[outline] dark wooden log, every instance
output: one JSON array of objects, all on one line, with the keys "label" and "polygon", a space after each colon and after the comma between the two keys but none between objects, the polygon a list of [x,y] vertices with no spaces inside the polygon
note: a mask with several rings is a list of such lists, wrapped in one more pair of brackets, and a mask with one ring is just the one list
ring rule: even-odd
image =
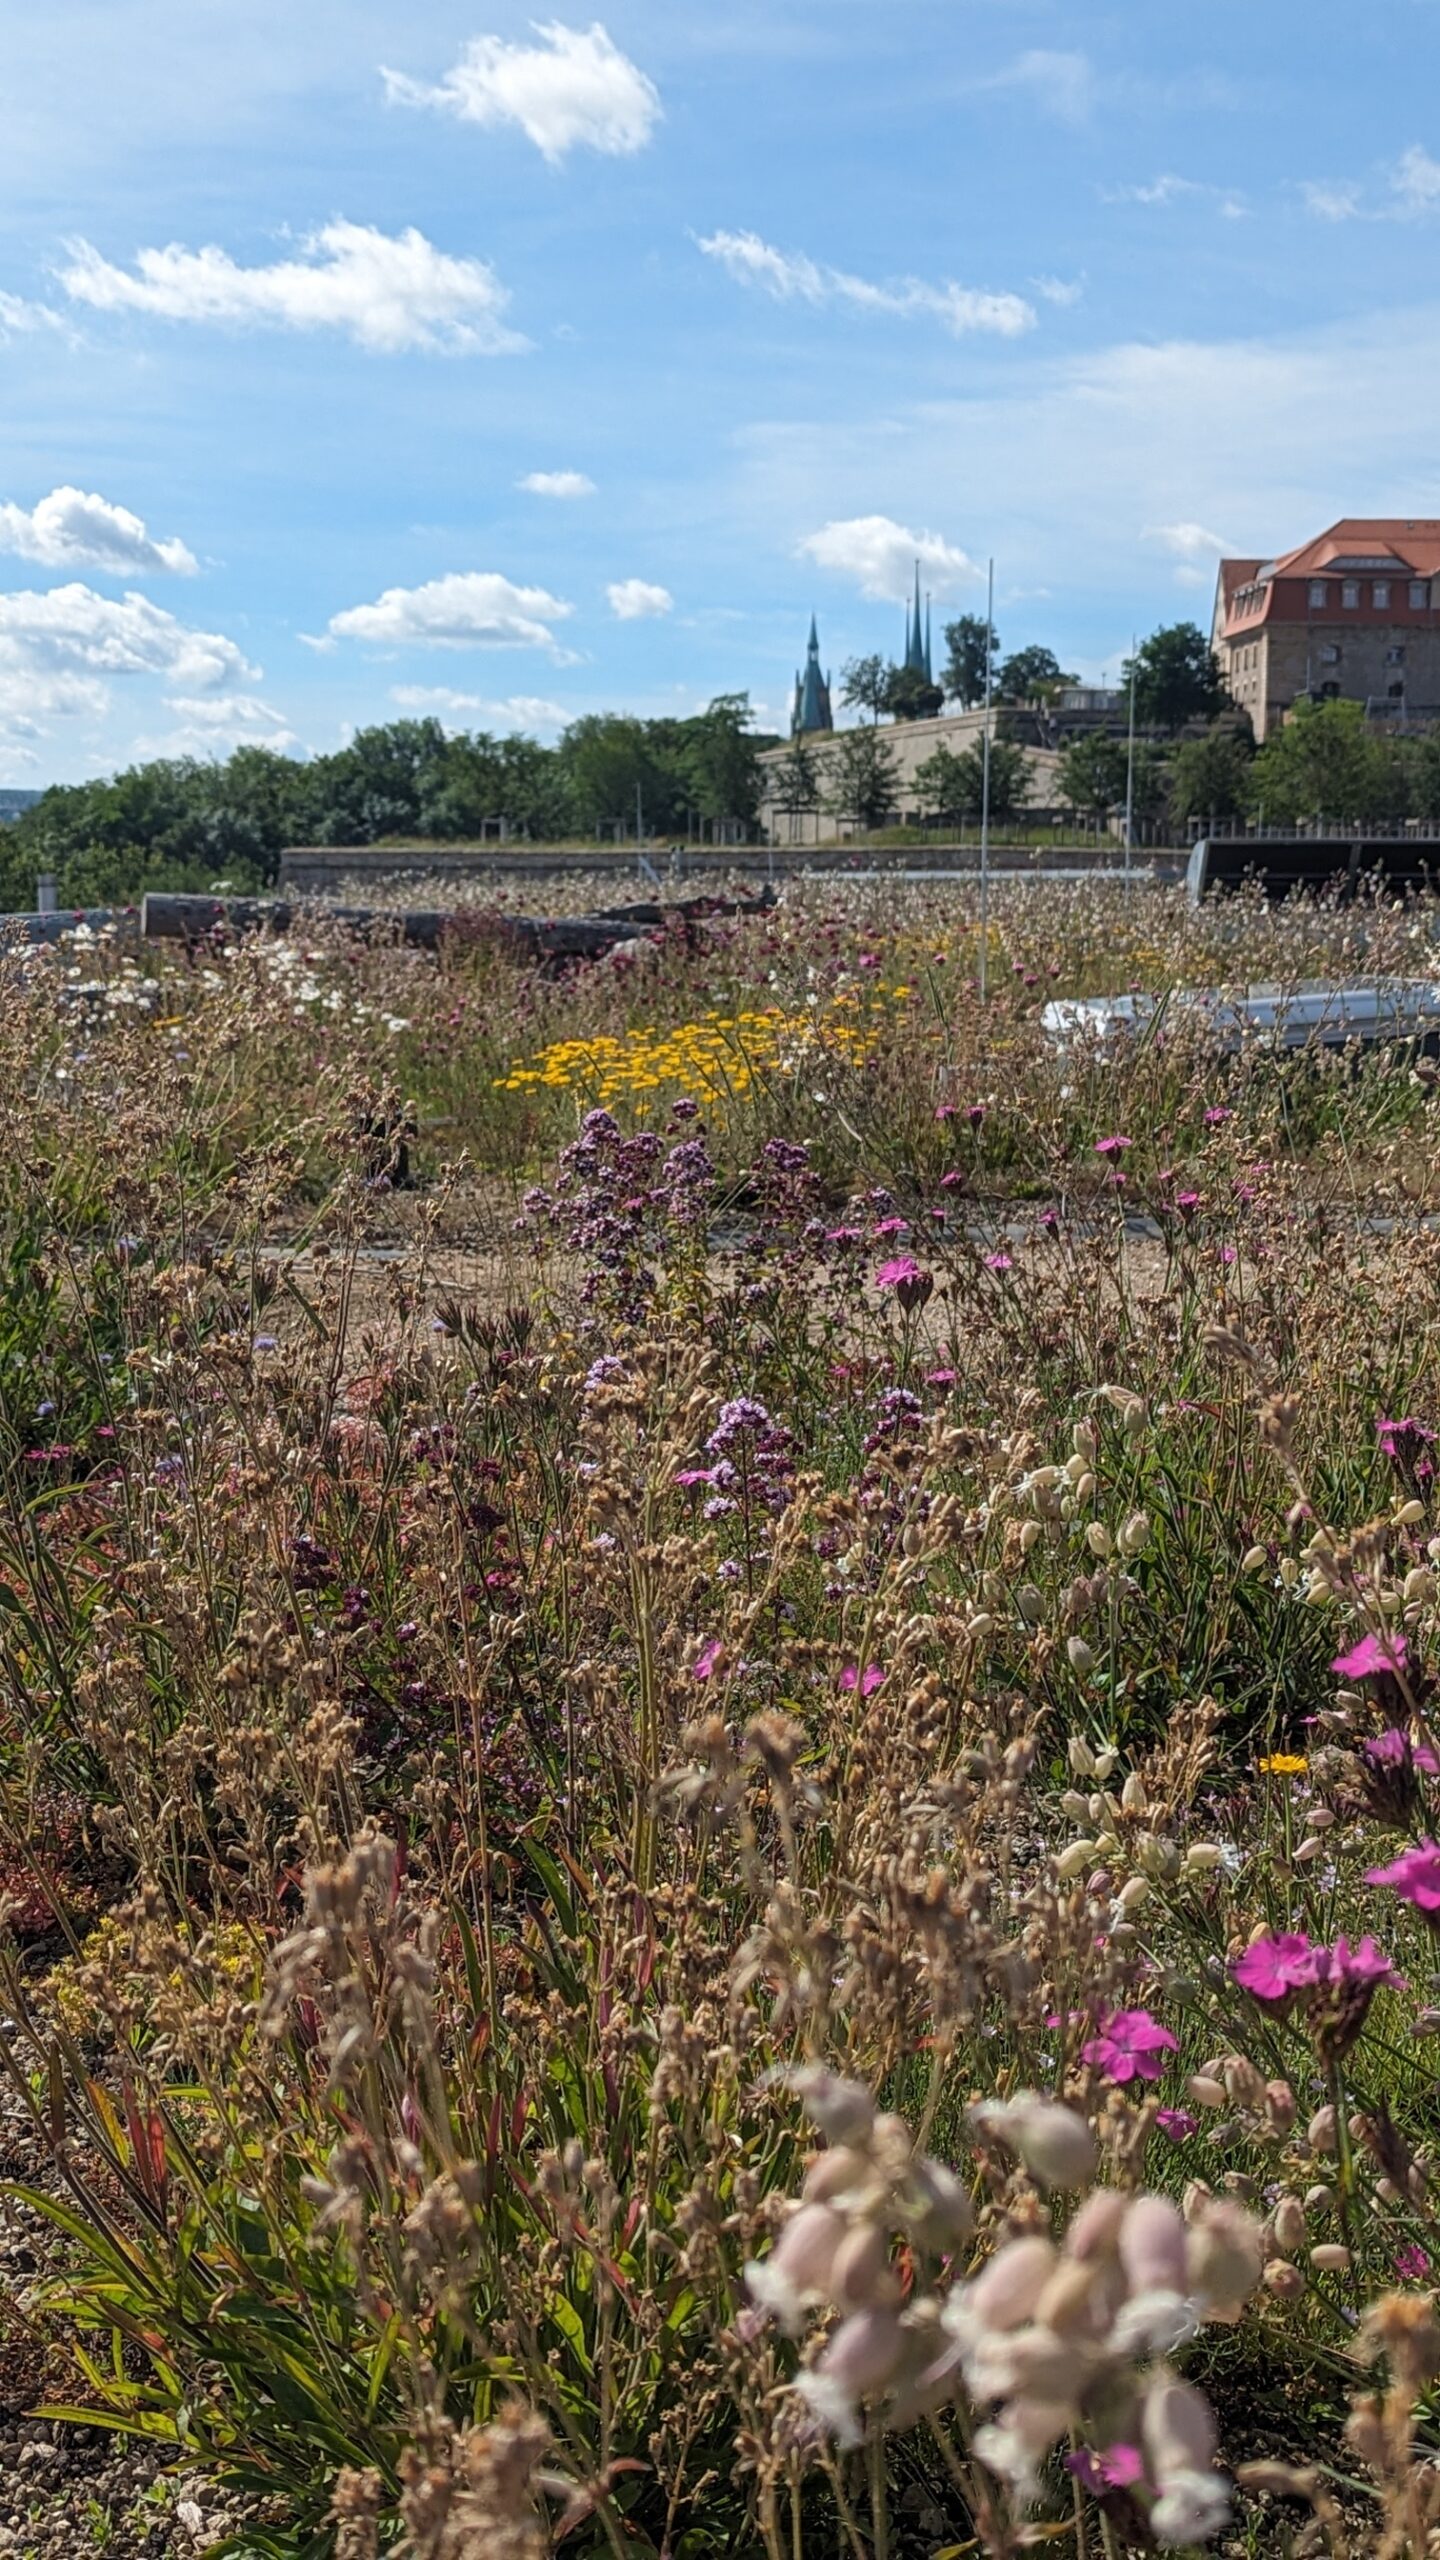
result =
[{"label": "dark wooden log", "polygon": [[196,943],[217,932],[288,931],[312,914],[315,920],[340,924],[351,932],[394,937],[421,948],[435,948],[449,931],[512,943],[542,959],[598,958],[622,941],[663,929],[673,917],[688,930],[708,916],[762,914],[774,905],[774,892],[768,889],[753,901],[699,897],[665,907],[651,901],[580,917],[536,918],[495,914],[469,908],[453,912],[332,907],[307,911],[287,900],[236,899],[150,892],[142,900],[140,929],[145,938],[174,938]]}]

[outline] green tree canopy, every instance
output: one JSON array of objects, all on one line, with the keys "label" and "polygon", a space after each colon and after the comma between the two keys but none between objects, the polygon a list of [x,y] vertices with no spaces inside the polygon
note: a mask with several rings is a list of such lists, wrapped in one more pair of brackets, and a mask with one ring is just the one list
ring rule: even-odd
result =
[{"label": "green tree canopy", "polygon": [[[913,780],[925,813],[946,820],[979,818],[984,804],[984,746],[979,743],[958,752],[941,745],[917,767]],[[990,814],[999,821],[1026,806],[1032,792],[1032,770],[1023,749],[997,737],[991,741],[990,778]]]},{"label": "green tree canopy", "polygon": [[1341,825],[1351,820],[1371,822],[1405,815],[1410,804],[1411,784],[1408,764],[1393,742],[1376,734],[1367,726],[1363,705],[1350,701],[1302,702],[1256,752],[1250,767],[1250,805],[1269,822],[1290,824],[1322,817]]},{"label": "green tree canopy", "polygon": [[1175,816],[1180,822],[1192,818],[1232,821],[1245,813],[1250,801],[1253,740],[1248,731],[1231,718],[1215,721],[1203,737],[1183,743],[1175,752],[1170,771],[1170,803]]},{"label": "green tree canopy", "polygon": [[882,706],[898,720],[932,719],[943,710],[944,696],[941,686],[933,683],[918,669],[896,665],[889,670]]},{"label": "green tree canopy", "polygon": [[826,806],[831,812],[867,828],[882,826],[893,814],[897,804],[899,771],[893,751],[874,726],[842,733],[826,760]]},{"label": "green tree canopy", "polygon": [[1062,669],[1053,651],[1042,645],[1032,644],[1014,653],[1004,660],[998,671],[996,689],[1000,700],[1011,703],[1043,701],[1060,686],[1077,681]]},{"label": "green tree canopy", "polygon": [[1142,726],[1163,728],[1172,734],[1194,718],[1212,719],[1222,710],[1226,697],[1219,664],[1207,638],[1193,621],[1157,628],[1124,665],[1121,679],[1128,690],[1134,672],[1136,718]]},{"label": "green tree canopy", "polygon": [[[945,625],[943,635],[948,653],[939,677],[946,697],[957,701],[966,709],[976,707],[984,699],[986,664],[986,623],[984,617],[968,613]],[[999,641],[991,626],[991,657],[998,653]]]},{"label": "green tree canopy", "polygon": [[1128,763],[1126,742],[1098,730],[1071,742],[1061,753],[1059,768],[1060,791],[1068,804],[1077,809],[1103,818],[1125,803]]},{"label": "green tree canopy", "polygon": [[880,652],[846,661],[841,670],[839,691],[842,707],[868,710],[876,722],[887,707],[887,694],[893,670]]}]

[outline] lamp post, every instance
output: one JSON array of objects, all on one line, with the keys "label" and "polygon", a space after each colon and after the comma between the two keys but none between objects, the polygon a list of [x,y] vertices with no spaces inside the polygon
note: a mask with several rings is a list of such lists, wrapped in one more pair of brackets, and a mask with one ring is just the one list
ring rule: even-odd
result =
[{"label": "lamp post", "polygon": [[987,998],[988,981],[989,830],[991,779],[991,711],[992,697],[994,557],[988,563],[984,706],[982,745],[982,794],[980,860],[981,894],[981,930],[979,964],[979,990],[982,1004]]}]

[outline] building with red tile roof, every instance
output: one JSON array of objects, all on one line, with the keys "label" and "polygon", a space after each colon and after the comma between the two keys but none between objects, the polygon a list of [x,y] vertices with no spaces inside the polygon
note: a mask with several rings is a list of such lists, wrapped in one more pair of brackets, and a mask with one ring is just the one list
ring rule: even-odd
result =
[{"label": "building with red tile roof", "polygon": [[1272,560],[1225,559],[1219,565],[1212,641],[1227,685],[1262,740],[1302,698],[1361,701],[1372,718],[1390,725],[1417,726],[1440,720],[1440,519],[1342,519],[1315,539]]}]

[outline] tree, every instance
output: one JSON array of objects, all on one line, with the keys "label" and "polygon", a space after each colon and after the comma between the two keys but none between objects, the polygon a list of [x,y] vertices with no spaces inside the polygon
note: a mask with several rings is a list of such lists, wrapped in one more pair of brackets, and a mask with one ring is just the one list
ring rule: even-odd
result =
[{"label": "tree", "polygon": [[896,720],[908,721],[935,717],[943,710],[944,696],[942,688],[932,682],[919,670],[904,666],[894,666],[889,670],[883,704]]},{"label": "tree", "polygon": [[996,681],[996,692],[1002,701],[1013,703],[1042,701],[1059,686],[1076,681],[1063,670],[1053,652],[1047,647],[1033,644],[1012,654],[1001,664]]},{"label": "tree", "polygon": [[792,837],[796,818],[817,808],[820,800],[820,788],[815,755],[802,737],[796,736],[777,763],[773,771],[772,796],[775,807],[792,821]]},{"label": "tree", "polygon": [[[967,614],[944,626],[944,635],[948,655],[941,672],[941,683],[946,697],[957,700],[965,710],[974,707],[984,700],[986,669],[986,622],[982,616]],[[990,652],[992,661],[998,650],[998,638],[991,625]]]},{"label": "tree", "polygon": [[762,788],[757,744],[750,727],[752,712],[748,692],[715,697],[703,714],[685,724],[687,734],[680,748],[680,768],[698,815],[727,827],[740,827],[747,836],[755,825]]},{"label": "tree", "polygon": [[586,828],[634,827],[638,803],[650,812],[651,824],[661,812],[661,772],[653,732],[661,726],[618,714],[587,714],[569,725],[559,749],[574,790],[577,812]]},{"label": "tree", "polygon": [[1170,776],[1170,805],[1177,820],[1213,818],[1230,822],[1242,815],[1249,805],[1253,738],[1231,718],[1215,721],[1203,737],[1184,743],[1175,751]]},{"label": "tree", "polygon": [[1322,702],[1302,701],[1256,753],[1250,767],[1251,804],[1268,820],[1286,824],[1323,816],[1339,823],[1376,820],[1404,815],[1410,796],[1408,767],[1393,742],[1376,736],[1367,726],[1361,703],[1339,699]]},{"label": "tree", "polygon": [[1074,808],[1102,818],[1125,802],[1128,762],[1126,743],[1098,730],[1072,742],[1062,750],[1059,767],[1060,788],[1065,801]]},{"label": "tree", "polygon": [[[979,817],[984,805],[984,765],[983,742],[957,753],[941,745],[915,769],[914,785],[925,813],[950,821]],[[991,740],[989,814],[998,820],[1012,815],[1028,802],[1034,782],[1031,767],[1023,749],[1001,738]]]},{"label": "tree", "polygon": [[880,653],[848,660],[841,668],[840,699],[843,707],[869,710],[876,723],[887,706],[887,693],[893,671]]},{"label": "tree", "polygon": [[873,726],[843,733],[827,761],[826,807],[835,814],[868,828],[881,826],[893,813],[897,803],[899,773],[895,755]]},{"label": "tree", "polygon": [[1122,669],[1122,681],[1127,690],[1134,670],[1136,719],[1141,725],[1161,728],[1173,734],[1193,718],[1213,719],[1222,709],[1227,699],[1217,657],[1198,625],[1188,621],[1157,629],[1139,648],[1133,661],[1127,660]]}]

